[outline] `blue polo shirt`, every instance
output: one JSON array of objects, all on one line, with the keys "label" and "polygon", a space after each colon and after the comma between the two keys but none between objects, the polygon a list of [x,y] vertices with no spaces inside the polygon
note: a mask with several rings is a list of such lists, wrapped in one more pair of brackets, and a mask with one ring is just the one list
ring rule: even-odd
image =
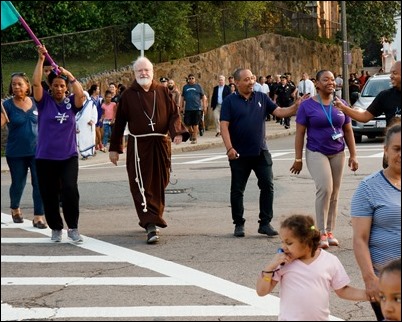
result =
[{"label": "blue polo shirt", "polygon": [[268,150],[265,138],[265,122],[267,115],[272,113],[278,106],[269,98],[267,94],[260,92],[253,92],[248,100],[237,92],[224,98],[221,109],[220,120],[229,122],[229,131],[232,145],[241,156],[259,156],[262,150]]}]

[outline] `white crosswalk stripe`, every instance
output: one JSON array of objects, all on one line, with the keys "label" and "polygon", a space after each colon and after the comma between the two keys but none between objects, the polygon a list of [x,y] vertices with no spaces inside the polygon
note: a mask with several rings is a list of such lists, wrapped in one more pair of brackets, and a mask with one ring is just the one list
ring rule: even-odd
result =
[{"label": "white crosswalk stripe", "polygon": [[[40,319],[75,318],[115,318],[130,317],[134,318],[143,317],[179,317],[220,316],[227,317],[234,316],[238,317],[245,316],[277,316],[279,311],[279,298],[271,295],[263,297],[257,296],[255,290],[185,266],[146,254],[85,236],[83,244],[71,244],[86,251],[90,251],[97,255],[53,256],[29,256],[1,255],[2,263],[10,262],[21,263],[34,263],[99,262],[125,262],[154,272],[163,275],[162,277],[138,277],[134,278],[98,277],[59,277],[55,278],[33,277],[1,277],[2,287],[24,286],[35,285],[73,285],[77,286],[84,285],[97,286],[101,288],[108,285],[165,285],[184,286],[191,285],[223,296],[234,300],[242,304],[230,305],[178,306],[152,306],[114,307],[56,307],[52,308],[34,307],[26,308],[13,306],[2,302],[1,307],[1,321]],[[17,228],[29,231],[34,231],[27,219],[21,224],[14,224],[9,214],[1,213],[2,229]],[[19,243],[32,243],[35,238],[1,238],[2,244]],[[38,233],[41,233],[49,237],[51,233],[50,228]],[[48,243],[49,238],[36,238],[42,242]],[[331,315],[331,320],[338,321],[342,320]],[[66,240],[66,234],[63,230],[63,239]]]}]

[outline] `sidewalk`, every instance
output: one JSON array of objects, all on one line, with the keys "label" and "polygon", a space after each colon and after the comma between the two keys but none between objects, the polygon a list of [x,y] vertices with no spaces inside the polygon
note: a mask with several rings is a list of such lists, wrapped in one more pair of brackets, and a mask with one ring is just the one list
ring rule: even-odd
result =
[{"label": "sidewalk", "polygon": [[[178,145],[172,144],[172,154],[177,154],[182,152],[186,152],[204,150],[213,147],[223,147],[224,145],[221,136],[215,137],[216,132],[214,128],[205,131],[204,136],[199,136],[196,144],[191,144],[189,140]],[[295,117],[292,117],[290,129],[286,129],[278,123],[272,120],[266,122],[266,138],[268,141],[271,139],[295,134]],[[109,154],[98,151],[96,157],[91,157],[84,161],[79,159],[79,165],[88,165],[99,164],[109,162]],[[1,157],[1,172],[8,172],[9,170],[5,157]],[[120,155],[119,162],[125,161],[126,153]]]}]

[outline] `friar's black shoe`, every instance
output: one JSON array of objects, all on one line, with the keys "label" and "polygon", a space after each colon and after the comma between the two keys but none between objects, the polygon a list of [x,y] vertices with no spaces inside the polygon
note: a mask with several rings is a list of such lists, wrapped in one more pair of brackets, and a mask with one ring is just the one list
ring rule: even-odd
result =
[{"label": "friar's black shoe", "polygon": [[152,231],[147,234],[147,243],[150,244],[154,244],[159,242],[159,236],[157,232],[156,231]]},{"label": "friar's black shoe", "polygon": [[236,237],[244,237],[245,235],[244,229],[244,225],[237,225],[235,226],[234,235]]},{"label": "friar's black shoe", "polygon": [[258,232],[258,233],[262,234],[266,234],[269,237],[273,237],[278,235],[278,232],[270,225],[272,224],[266,224],[268,225],[261,226],[259,227]]}]

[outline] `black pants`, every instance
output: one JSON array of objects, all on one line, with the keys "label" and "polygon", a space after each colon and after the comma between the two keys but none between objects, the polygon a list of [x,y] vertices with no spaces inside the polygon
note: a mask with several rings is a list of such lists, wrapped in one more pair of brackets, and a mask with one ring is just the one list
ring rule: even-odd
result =
[{"label": "black pants", "polygon": [[244,213],[244,209],[243,198],[248,179],[253,170],[258,180],[257,184],[260,190],[259,205],[260,210],[259,217],[260,227],[270,223],[273,217],[273,204],[274,192],[272,162],[271,154],[267,151],[261,151],[261,155],[254,157],[241,157],[234,160],[230,160],[231,176],[231,185],[230,198],[233,223],[236,225],[240,225],[244,224],[245,220],[243,217]]},{"label": "black pants", "polygon": [[53,230],[59,230],[63,229],[63,221],[60,212],[60,200],[62,203],[64,218],[69,229],[78,228],[79,208],[78,175],[78,157],[73,157],[66,160],[55,160],[37,159],[36,162],[39,187],[43,202],[46,220],[49,226]]}]

